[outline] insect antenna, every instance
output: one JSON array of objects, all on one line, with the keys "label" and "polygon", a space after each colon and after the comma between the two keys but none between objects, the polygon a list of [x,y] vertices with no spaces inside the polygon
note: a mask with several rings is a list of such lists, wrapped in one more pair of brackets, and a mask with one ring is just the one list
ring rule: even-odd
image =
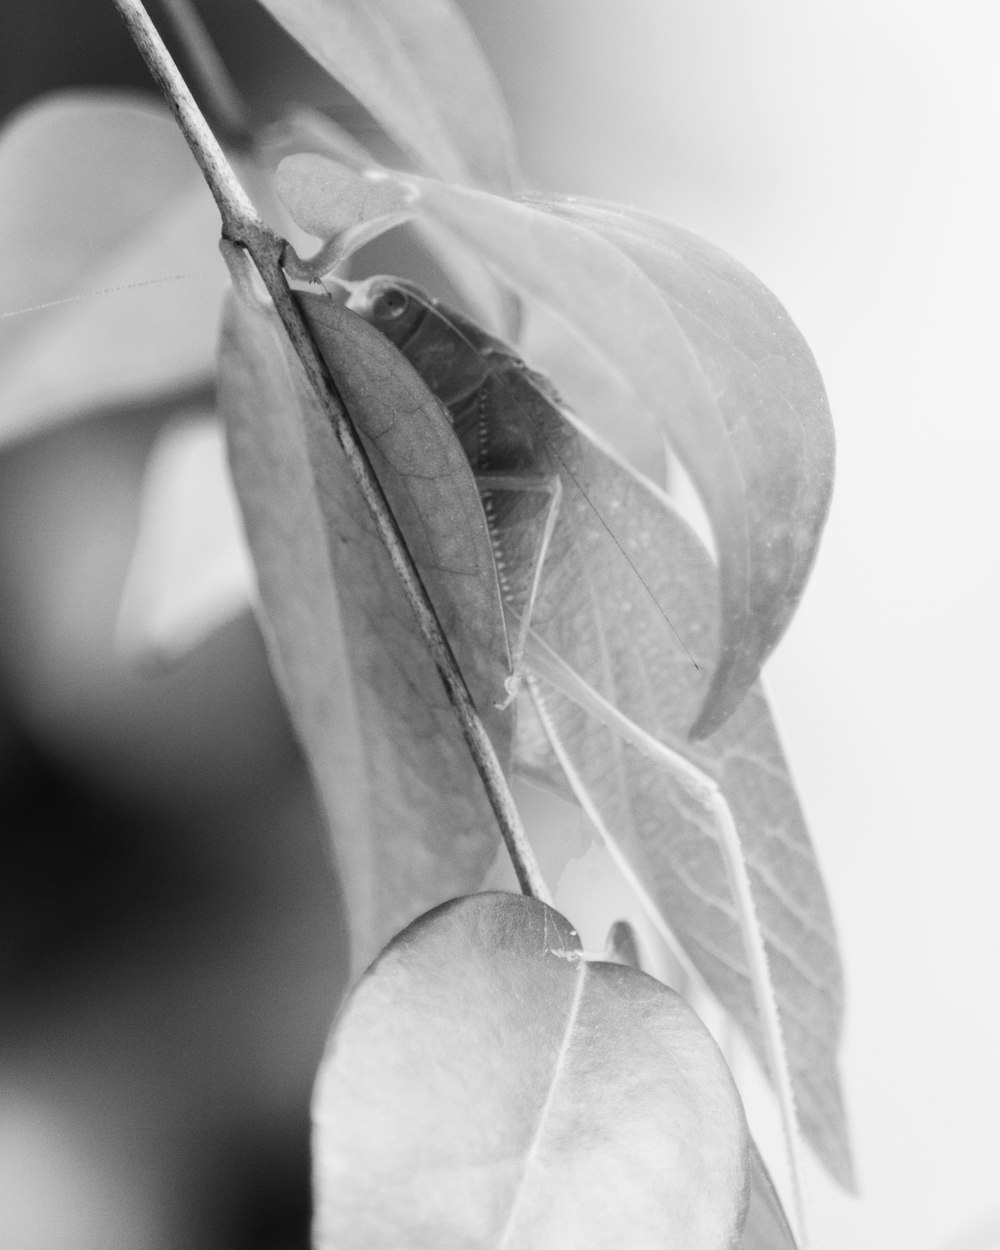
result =
[{"label": "insect antenna", "polygon": [[203,276],[209,271],[203,270],[196,270],[182,273],[140,280],[107,288],[78,293],[24,308],[0,312],[0,320],[12,318],[69,304],[94,298],[161,284],[187,280]]}]

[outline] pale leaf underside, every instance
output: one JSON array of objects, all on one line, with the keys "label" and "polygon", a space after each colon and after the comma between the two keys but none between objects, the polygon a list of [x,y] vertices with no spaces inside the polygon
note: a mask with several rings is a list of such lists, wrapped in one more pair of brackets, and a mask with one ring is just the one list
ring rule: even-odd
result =
[{"label": "pale leaf underside", "polygon": [[347,1001],[320,1071],[314,1098],[315,1243],[320,1250],[457,1246],[510,1250],[555,1246],[600,1250],[622,1239],[633,1250],[729,1250],[743,1221],[747,1189],[747,1140],[742,1108],[724,1061],[706,1029],[682,999],[657,981],[622,965],[585,962],[576,933],[562,916],[534,900],[507,894],[486,894],[454,901],[417,922],[391,945]]}]

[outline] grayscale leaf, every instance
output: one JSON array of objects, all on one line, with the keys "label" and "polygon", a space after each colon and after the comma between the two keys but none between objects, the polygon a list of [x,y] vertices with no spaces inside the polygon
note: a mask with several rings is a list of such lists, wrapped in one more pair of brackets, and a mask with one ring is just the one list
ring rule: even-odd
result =
[{"label": "grayscale leaf", "polygon": [[510,192],[517,178],[511,125],[495,78],[461,10],[449,0],[259,0],[312,57],[358,99],[402,149],[417,160],[424,170],[449,180],[472,183],[501,192]]},{"label": "grayscale leaf", "polygon": [[[0,231],[9,244],[0,253],[1,314],[0,323],[0,444],[115,404],[143,404],[212,384],[219,312],[228,280],[217,247],[218,213],[168,112],[138,96],[69,91],[32,104],[10,120],[0,135]],[[100,300],[85,297],[108,290]]]},{"label": "grayscale leaf", "polygon": [[167,423],[157,436],[146,463],[136,542],[122,591],[116,630],[116,646],[125,660],[145,670],[170,667],[256,600],[256,583],[228,467],[223,430],[214,412]]},{"label": "grayscale leaf", "polygon": [[531,199],[533,204],[593,229],[627,255],[657,287],[669,305],[715,398],[745,484],[751,572],[749,610],[741,620],[724,620],[722,655],[693,736],[701,736],[719,726],[756,678],[763,663],[781,637],[804,590],[827,515],[833,483],[834,436],[826,394],[815,361],[800,333],[773,294],[745,266],[688,230],[629,208],[584,200]]},{"label": "grayscale leaf", "polygon": [[738,1250],[797,1250],[797,1244],[773,1181],[755,1143],[751,1137],[750,1144],[750,1197],[747,1219]]},{"label": "grayscale leaf", "polygon": [[559,1246],[596,1250],[621,1242],[633,1250],[727,1250],[738,1242],[747,1201],[747,1138],[742,1106],[721,1052],[697,1016],[675,992],[632,968],[585,960],[576,933],[562,916],[538,901],[511,894],[483,894],[454,901],[421,918],[390,945],[349,997],[331,1037],[313,1095],[316,1250],[469,1246],[481,1250],[531,1250]]},{"label": "grayscale leaf", "polygon": [[638,938],[632,925],[627,920],[617,920],[610,928],[606,939],[605,958],[607,962],[615,963],[642,971]]},{"label": "grayscale leaf", "polygon": [[[331,430],[271,314],[232,301],[224,325],[220,365],[221,406],[227,423],[232,468],[256,570],[271,658],[330,824],[347,911],[355,973],[365,966],[392,935],[429,906],[478,887],[495,855],[499,834],[444,689]],[[506,641],[486,528],[472,476],[441,409],[413,371],[373,330],[331,300],[306,296],[304,306],[324,338],[323,345],[410,544],[501,757],[508,753],[510,714],[496,712],[507,671]]]},{"label": "grayscale leaf", "polygon": [[[842,978],[834,928],[822,879],[764,696],[755,686],[730,720],[706,740],[692,745],[684,735],[701,684],[693,663],[711,655],[717,591],[712,563],[701,543],[660,492],[634,475],[611,452],[583,441],[572,469],[573,487],[566,490],[533,620],[533,632],[556,658],[622,715],[687,759],[720,786],[734,817],[747,861],[768,956],[803,1131],[836,1178],[850,1186],[851,1164],[836,1059],[843,1007]],[[575,792],[625,865],[667,935],[678,941],[708,986],[763,1056],[760,1027],[738,918],[714,821],[684,783],[547,682],[539,689],[542,706]],[[528,669],[538,672],[543,655],[536,648],[525,655]],[[552,766],[553,756],[535,752],[534,770]]]}]

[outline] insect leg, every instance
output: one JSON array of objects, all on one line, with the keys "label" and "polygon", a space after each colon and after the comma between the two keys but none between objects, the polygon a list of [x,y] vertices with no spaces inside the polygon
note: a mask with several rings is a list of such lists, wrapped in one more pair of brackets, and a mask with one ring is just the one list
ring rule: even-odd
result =
[{"label": "insect leg", "polygon": [[520,686],[523,656],[535,604],[541,583],[542,572],[558,517],[562,496],[562,482],[557,474],[544,477],[487,472],[475,475],[481,494],[504,491],[542,493],[548,496],[543,527],[534,559],[526,604],[519,616],[516,634],[511,647],[512,672],[505,682],[507,694],[499,709],[507,708],[515,697]]}]

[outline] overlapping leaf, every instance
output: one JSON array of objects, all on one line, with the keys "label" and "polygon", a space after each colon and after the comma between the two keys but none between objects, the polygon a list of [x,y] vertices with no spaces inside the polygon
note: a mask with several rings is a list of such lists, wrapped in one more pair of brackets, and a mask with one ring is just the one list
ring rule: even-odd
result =
[{"label": "overlapping leaf", "polygon": [[315,1245],[321,1250],[462,1246],[516,1250],[553,1246],[600,1250],[625,1238],[631,1250],[728,1250],[737,1240],[746,1204],[746,1128],[738,1095],[720,1052],[695,1014],[672,990],[628,967],[584,961],[578,937],[563,916],[533,900],[504,893],[456,900],[420,920],[397,938],[355,989],[334,1031],[314,1094]]},{"label": "overlapping leaf", "polygon": [[[72,301],[0,321],[0,442],[24,436],[57,422],[114,403],[135,403],[209,384],[213,370],[218,317],[227,277],[217,252],[218,214],[168,113],[138,97],[70,91],[33,105],[14,117],[0,136],[0,231],[6,243],[0,254],[1,313],[53,302]],[[180,276],[189,278],[143,290],[148,281]],[[92,291],[120,288],[99,300],[81,299]]]},{"label": "overlapping leaf", "polygon": [[744,485],[752,574],[742,636],[732,632],[724,647],[695,737],[718,726],[732,710],[733,700],[757,678],[761,664],[779,640],[801,596],[817,550],[832,491],[834,446],[832,424],[825,392],[811,352],[778,300],[754,275],[728,255],[691,232],[638,211],[586,200],[532,199],[537,206],[595,230],[637,264],[665,297],[705,376],[737,456]]},{"label": "overlapping leaf", "polygon": [[[429,906],[479,885],[496,852],[499,835],[445,693],[335,439],[270,316],[236,303],[228,310],[221,351],[221,402],[228,428],[232,467],[256,569],[273,662],[327,813],[346,902],[355,972],[363,968],[393,934]],[[507,672],[506,642],[488,540],[472,478],[441,410],[417,377],[375,332],[330,300],[307,296],[305,304],[416,557],[501,757],[509,740],[510,715],[495,711]]]},{"label": "overlapping leaf", "polygon": [[145,669],[176,664],[192,649],[246,608],[256,599],[256,584],[227,464],[223,431],[213,412],[168,423],[156,439],[146,465],[136,541],[122,593],[116,632],[117,647],[127,660]]},{"label": "overlapping leaf", "polygon": [[259,0],[307,52],[362,103],[390,135],[423,169],[446,179],[477,184],[502,193],[510,191],[517,179],[512,134],[506,109],[491,70],[459,9],[449,0]]},{"label": "overlapping leaf", "polygon": [[[764,696],[756,686],[729,722],[698,745],[685,742],[684,729],[700,697],[699,665],[712,654],[716,588],[712,563],[698,539],[661,496],[618,463],[608,451],[582,443],[564,485],[564,499],[532,628],[547,648],[603,699],[654,738],[673,747],[720,786],[732,811],[746,856],[768,955],[803,1130],[835,1176],[850,1184],[850,1160],[835,1057],[842,1013],[841,969],[825,890]],[[763,1054],[759,1022],[737,912],[731,896],[715,819],[681,780],[546,682],[538,690],[578,796],[622,859],[641,893],[645,894],[664,931],[676,936],[711,989]],[[544,657],[529,650],[528,663],[537,670]]]},{"label": "overlapping leaf", "polygon": [[[828,501],[831,476],[832,438],[824,394],[811,356],[780,306],[759,282],[724,254],[684,232],[606,207],[536,206],[415,177],[407,182],[419,192],[412,206],[490,262],[510,283],[569,324],[587,347],[633,391],[637,421],[646,413],[660,423],[699,490],[714,533],[721,593],[717,655],[708,658],[714,674],[702,707],[692,709],[692,732],[699,737],[720,724],[745,695],[794,608],[813,559]],[[337,166],[319,156],[301,155],[281,163],[278,190],[296,218],[319,224]]]}]

